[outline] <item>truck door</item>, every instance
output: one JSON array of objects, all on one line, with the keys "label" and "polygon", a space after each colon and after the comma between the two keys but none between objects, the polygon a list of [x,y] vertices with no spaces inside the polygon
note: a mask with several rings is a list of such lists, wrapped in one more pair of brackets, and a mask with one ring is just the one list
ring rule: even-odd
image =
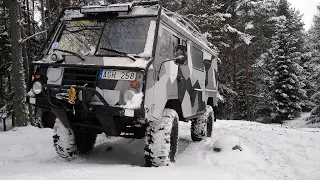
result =
[{"label": "truck door", "polygon": [[162,23],[159,28],[159,37],[158,44],[155,57],[155,68],[156,72],[155,76],[156,82],[154,86],[152,116],[157,119],[160,117],[167,102],[171,98],[175,98],[178,96],[177,87],[177,83],[178,65],[173,61],[167,61],[174,58],[175,47],[180,43],[179,37],[175,35],[174,31]]},{"label": "truck door", "polygon": [[207,97],[206,86],[205,88],[206,81],[205,83],[206,77],[206,73],[204,63],[204,54],[202,48],[191,42],[188,43],[188,48],[189,56],[191,64],[189,67],[191,69],[192,83],[192,89],[193,91],[191,97],[192,110],[192,114],[196,114],[204,110],[205,110]]}]

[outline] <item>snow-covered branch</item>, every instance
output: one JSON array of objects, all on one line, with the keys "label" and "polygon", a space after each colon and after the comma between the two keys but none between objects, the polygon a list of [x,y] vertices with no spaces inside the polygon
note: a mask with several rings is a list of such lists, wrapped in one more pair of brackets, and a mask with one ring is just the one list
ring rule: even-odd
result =
[{"label": "snow-covered branch", "polygon": [[26,38],[22,40],[22,38],[19,42],[19,43],[23,43],[34,37],[47,32],[47,30],[45,30],[40,32],[39,32]]}]

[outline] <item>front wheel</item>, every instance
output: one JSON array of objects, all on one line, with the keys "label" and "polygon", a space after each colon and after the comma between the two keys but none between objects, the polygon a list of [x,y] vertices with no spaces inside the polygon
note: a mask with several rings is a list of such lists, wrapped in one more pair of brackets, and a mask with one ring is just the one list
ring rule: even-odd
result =
[{"label": "front wheel", "polygon": [[198,118],[194,119],[191,123],[191,139],[194,141],[200,141],[205,137],[211,137],[212,135],[213,127],[213,123],[214,117],[213,108],[207,104],[205,113]]},{"label": "front wheel", "polygon": [[168,166],[171,162],[175,162],[175,156],[177,151],[178,145],[177,146],[178,140],[178,123],[179,119],[178,115],[176,111],[171,109],[164,109],[162,116],[159,120],[155,121],[149,121],[146,131],[145,144],[145,162],[147,167],[151,167]]},{"label": "front wheel", "polygon": [[71,129],[64,126],[59,119],[56,119],[56,121],[54,127],[54,134],[53,138],[54,146],[55,149],[57,154],[61,157],[68,160],[71,160],[75,158],[80,155],[85,155],[91,152],[96,140],[97,134],[86,131],[85,132],[81,131],[74,131]]}]

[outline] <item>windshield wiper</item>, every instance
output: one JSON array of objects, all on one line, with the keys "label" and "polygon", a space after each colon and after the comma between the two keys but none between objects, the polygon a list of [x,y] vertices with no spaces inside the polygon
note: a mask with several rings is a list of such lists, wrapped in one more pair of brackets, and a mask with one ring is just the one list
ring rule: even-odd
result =
[{"label": "windshield wiper", "polygon": [[119,54],[126,55],[128,54],[126,53],[118,50],[107,48],[101,47],[98,49],[100,49],[108,51]]},{"label": "windshield wiper", "polygon": [[108,48],[100,47],[99,49],[105,50],[108,51],[122,55],[131,59],[134,61],[136,61],[136,59],[131,56],[130,57],[127,53],[117,50]]},{"label": "windshield wiper", "polygon": [[85,61],[85,59],[80,55],[74,52],[66,50],[58,49],[57,48],[55,49],[54,50],[66,53],[76,56],[83,61]]}]

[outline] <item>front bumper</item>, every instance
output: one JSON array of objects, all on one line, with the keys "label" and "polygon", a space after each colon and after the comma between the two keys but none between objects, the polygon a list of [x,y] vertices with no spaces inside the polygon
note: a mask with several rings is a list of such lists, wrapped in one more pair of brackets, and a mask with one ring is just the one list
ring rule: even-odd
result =
[{"label": "front bumper", "polygon": [[[74,109],[73,105],[63,100],[60,100],[51,96],[52,89],[67,90],[71,88],[75,88],[77,92],[82,91],[82,97],[83,101],[77,101],[76,104],[83,108],[82,109],[88,112],[93,113],[102,111],[106,112],[108,116],[127,117],[137,119],[145,119],[145,110],[142,105],[137,109],[127,109],[119,107],[110,106],[99,92],[93,88],[80,86],[58,85],[51,85],[45,84],[43,92],[40,94],[41,96],[30,97],[29,95],[27,98],[28,103],[40,108],[49,110],[52,109],[62,109],[66,111],[73,111]],[[87,94],[87,92],[91,93],[99,98],[99,99],[103,105],[97,105],[91,104],[85,101]]]}]

